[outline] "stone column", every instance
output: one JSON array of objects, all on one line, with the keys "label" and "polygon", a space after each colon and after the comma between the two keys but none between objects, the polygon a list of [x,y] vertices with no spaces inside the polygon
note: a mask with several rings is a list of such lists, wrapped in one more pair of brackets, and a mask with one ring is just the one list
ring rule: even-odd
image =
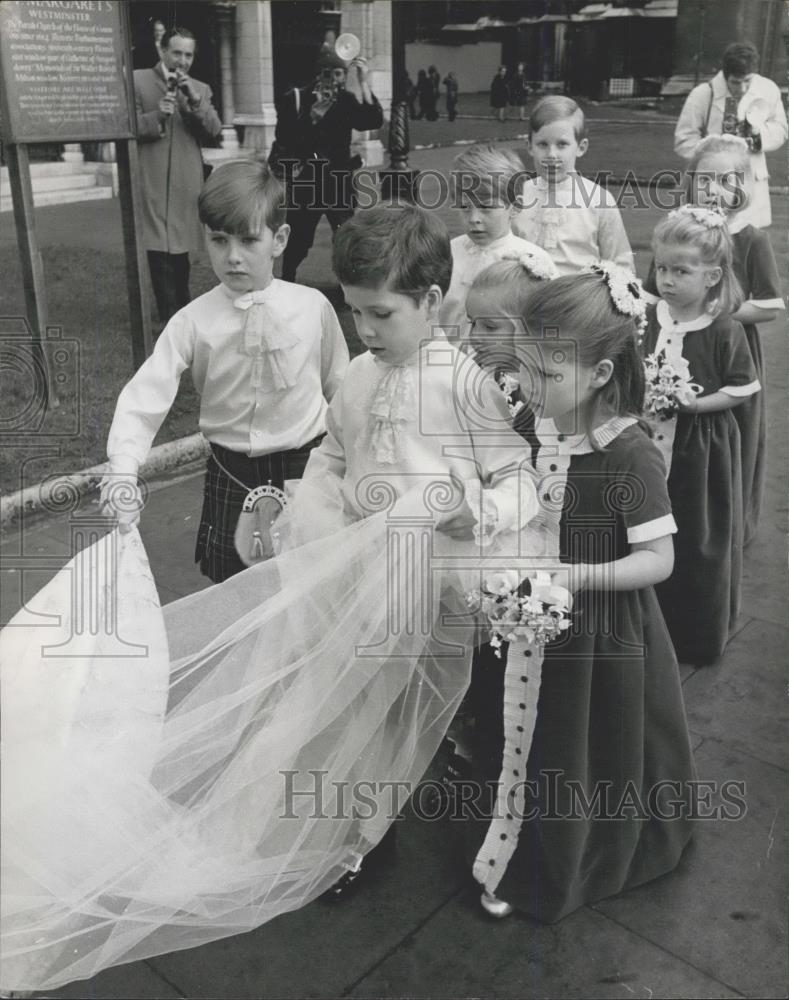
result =
[{"label": "stone column", "polygon": [[274,102],[272,40],[270,0],[247,0],[236,7],[235,100],[235,124],[244,126],[243,150],[256,154],[266,155],[273,141],[276,122],[276,112]]},{"label": "stone column", "polygon": [[236,0],[215,0],[212,4],[217,25],[219,45],[220,79],[222,114],[222,148],[226,154],[236,154],[239,150],[238,137],[234,126],[235,114],[234,83],[234,31],[236,15]]},{"label": "stone column", "polygon": [[[368,62],[370,87],[386,112],[389,107],[392,95],[391,32],[392,0],[342,0],[339,4],[342,16],[341,31],[353,33],[361,40],[361,54]],[[384,146],[375,133],[370,131],[353,133],[353,152],[360,154],[368,167],[381,165],[384,161]],[[349,90],[358,95],[358,88],[353,81],[349,81]]]}]

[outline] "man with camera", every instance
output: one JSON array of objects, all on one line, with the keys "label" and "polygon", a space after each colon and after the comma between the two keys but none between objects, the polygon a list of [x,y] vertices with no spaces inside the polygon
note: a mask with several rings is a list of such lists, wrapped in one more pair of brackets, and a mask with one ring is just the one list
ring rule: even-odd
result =
[{"label": "man with camera", "polygon": [[779,149],[788,140],[787,120],[778,86],[771,80],[758,74],[758,52],[751,43],[732,43],[723,53],[721,70],[713,79],[694,88],[686,100],[675,129],[675,152],[682,157],[690,160],[697,145],[706,135],[733,134],[745,139],[751,152],[750,204],[740,213],[740,224],[747,222],[758,228],[770,226],[771,219],[768,174],[765,153]]},{"label": "man with camera", "polygon": [[[333,231],[354,213],[354,199],[352,181],[353,171],[361,165],[360,157],[351,157],[350,149],[352,130],[375,130],[383,125],[383,110],[369,87],[366,59],[358,56],[346,64],[331,48],[324,46],[317,62],[315,80],[312,86],[288,90],[276,101],[277,121],[275,140],[269,159],[273,171],[285,179],[288,191],[287,222],[290,226],[290,236],[283,256],[282,279],[295,282],[297,268],[312,247],[316,229],[324,213]],[[361,101],[345,87],[350,70],[355,70]]]},{"label": "man with camera", "polygon": [[189,250],[200,250],[203,244],[203,234],[197,211],[197,201],[204,179],[201,144],[213,142],[221,132],[221,121],[212,104],[212,92],[208,85],[192,78],[189,73],[196,52],[196,40],[188,29],[172,26],[161,38],[161,61],[151,69],[134,70],[134,78],[143,205],[143,243],[147,251],[153,289],[161,322],[165,324],[174,313],[189,302]]}]

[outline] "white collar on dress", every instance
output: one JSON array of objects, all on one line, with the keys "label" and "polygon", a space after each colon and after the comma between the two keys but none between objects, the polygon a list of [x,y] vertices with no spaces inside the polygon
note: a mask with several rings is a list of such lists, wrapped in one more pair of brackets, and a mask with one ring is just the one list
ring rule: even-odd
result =
[{"label": "white collar on dress", "polygon": [[678,335],[697,330],[703,329],[709,326],[713,319],[709,313],[705,312],[698,317],[690,321],[678,322],[671,317],[668,305],[664,300],[660,299],[657,305],[656,312],[656,317],[661,328]]},{"label": "white collar on dress", "polygon": [[[560,454],[571,456],[589,454],[595,450],[586,433],[572,434],[564,434],[558,431],[553,419],[537,419],[536,428],[536,435],[541,442],[551,442],[551,445],[557,447]],[[597,428],[594,435],[598,449],[605,448],[627,428],[637,423],[636,417],[613,417]]]}]

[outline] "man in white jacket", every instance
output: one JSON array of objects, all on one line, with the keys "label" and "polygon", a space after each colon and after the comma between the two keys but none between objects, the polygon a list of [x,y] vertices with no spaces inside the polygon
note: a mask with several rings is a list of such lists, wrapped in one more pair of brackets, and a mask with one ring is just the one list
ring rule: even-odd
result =
[{"label": "man in white jacket", "polygon": [[696,86],[688,96],[676,126],[674,147],[677,154],[686,159],[691,158],[698,143],[708,134],[734,134],[745,138],[751,150],[751,165],[752,181],[749,204],[742,214],[755,227],[768,227],[771,221],[768,176],[765,153],[776,150],[786,142],[789,131],[779,89],[773,81],[758,74],[758,52],[751,43],[733,43],[723,53],[721,70],[712,80]]}]

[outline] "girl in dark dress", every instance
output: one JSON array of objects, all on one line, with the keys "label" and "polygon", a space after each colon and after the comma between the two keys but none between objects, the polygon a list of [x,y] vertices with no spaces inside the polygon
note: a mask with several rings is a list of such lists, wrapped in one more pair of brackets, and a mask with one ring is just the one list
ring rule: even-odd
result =
[{"label": "girl in dark dress", "polygon": [[742,325],[730,315],[740,306],[741,294],[732,266],[731,240],[722,213],[687,205],[671,213],[656,226],[654,241],[656,287],[662,300],[650,308],[643,348],[645,355],[662,355],[674,368],[688,366],[691,380],[702,387],[700,393],[669,419],[661,421],[657,440],[668,469],[668,488],[678,528],[675,569],[672,577],[658,588],[658,596],[680,661],[697,665],[711,664],[721,655],[738,616],[741,573],[743,526],[740,431],[732,410],[760,391],[760,384]]},{"label": "girl in dark dress", "polygon": [[[694,202],[702,205],[719,204],[726,216],[733,247],[733,268],[743,292],[744,301],[733,317],[743,325],[758,378],[763,378],[763,351],[757,324],[770,322],[784,307],[776,262],[767,232],[748,224],[742,212],[748,202],[750,155],[745,140],[734,135],[710,135],[699,144],[688,166],[691,190],[695,190]],[[763,390],[745,399],[733,412],[740,431],[743,493],[744,546],[756,535],[764,491],[766,470],[766,417],[765,394]]]},{"label": "girl in dark dress", "polygon": [[[483,886],[482,906],[493,916],[503,917],[517,908],[544,922],[556,922],[577,908],[655,878],[675,868],[690,836],[691,781],[694,773],[677,663],[652,585],[671,574],[673,521],[660,454],[637,418],[643,405],[644,375],[636,341],[636,317],[644,312],[634,280],[611,264],[600,269],[541,283],[530,295],[517,341],[523,399],[537,413],[535,459],[542,518],[575,593],[571,629],[545,647],[532,744],[523,737],[529,692],[529,650],[487,660],[487,672],[477,669],[471,691],[475,711],[474,754],[475,788],[484,789],[481,816],[468,824],[474,876]],[[503,790],[521,785],[522,810],[499,810]]]},{"label": "girl in dark dress", "polygon": [[[732,317],[743,324],[758,379],[763,378],[763,351],[757,324],[771,322],[784,307],[776,262],[767,232],[748,224],[742,211],[748,203],[750,156],[745,140],[733,135],[710,135],[700,142],[689,164],[686,177],[686,194],[690,203],[708,207],[718,205],[724,211],[732,239],[733,269],[743,291],[744,301]],[[747,398],[732,411],[740,429],[744,524],[743,544],[747,546],[756,534],[764,492],[766,469],[766,420],[765,391]],[[653,265],[646,283],[648,292],[657,294]]]}]

